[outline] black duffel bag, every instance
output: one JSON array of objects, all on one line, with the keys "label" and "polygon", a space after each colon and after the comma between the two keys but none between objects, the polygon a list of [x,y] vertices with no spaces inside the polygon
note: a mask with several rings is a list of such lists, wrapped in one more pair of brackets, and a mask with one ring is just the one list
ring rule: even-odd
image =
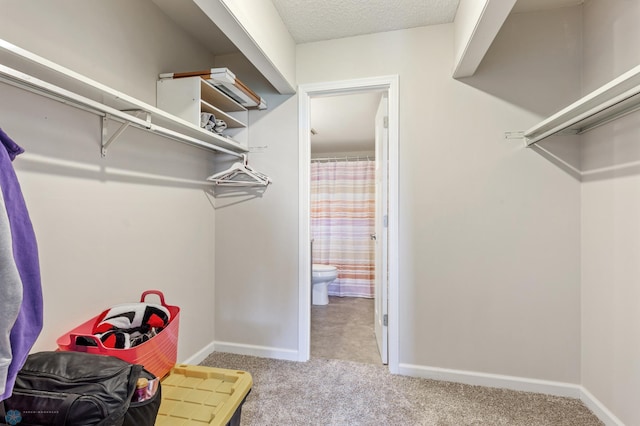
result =
[{"label": "black duffel bag", "polygon": [[[77,352],[66,352],[42,352],[29,355],[23,367],[18,374],[11,397],[4,401],[5,421],[11,423],[8,419],[20,417],[17,424],[21,426],[41,425],[90,426],[122,426],[136,388],[136,383],[139,377],[144,377],[143,366],[128,363],[115,357]],[[154,424],[157,405],[154,412],[148,424]]]}]

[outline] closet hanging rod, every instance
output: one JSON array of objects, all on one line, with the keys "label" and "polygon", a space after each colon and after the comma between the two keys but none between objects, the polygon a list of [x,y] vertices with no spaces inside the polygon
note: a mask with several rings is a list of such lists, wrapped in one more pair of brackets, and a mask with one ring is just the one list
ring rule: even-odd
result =
[{"label": "closet hanging rod", "polygon": [[529,129],[523,134],[527,147],[556,134],[581,134],[636,111],[640,108],[640,64],[593,91]]},{"label": "closet hanging rod", "polygon": [[135,117],[127,113],[41,80],[1,64],[0,65],[0,81],[19,88],[103,117],[109,116],[109,118],[122,123],[129,123],[137,128],[149,131],[180,142],[203,149],[217,151],[240,158],[242,158],[242,154],[224,148],[209,144],[190,136],[153,124],[148,121]]}]

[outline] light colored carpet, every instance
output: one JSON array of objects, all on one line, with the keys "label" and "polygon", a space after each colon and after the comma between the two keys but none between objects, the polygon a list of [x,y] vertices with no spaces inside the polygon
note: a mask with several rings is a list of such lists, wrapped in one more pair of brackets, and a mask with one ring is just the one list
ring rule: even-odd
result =
[{"label": "light colored carpet", "polygon": [[314,358],[305,363],[270,359],[223,353],[212,353],[201,365],[246,371],[252,374],[254,384],[251,392],[242,408],[242,425],[286,425],[418,425],[449,426],[474,425],[544,426],[588,426],[603,425],[579,400],[545,395],[489,388],[392,375],[386,366],[332,359]]}]

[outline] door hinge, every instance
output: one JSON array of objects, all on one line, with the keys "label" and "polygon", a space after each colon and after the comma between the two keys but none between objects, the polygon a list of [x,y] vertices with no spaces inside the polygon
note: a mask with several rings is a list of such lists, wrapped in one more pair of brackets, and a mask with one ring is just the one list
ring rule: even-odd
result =
[{"label": "door hinge", "polygon": [[383,218],[383,227],[387,228],[388,226],[388,215],[384,215]]},{"label": "door hinge", "polygon": [[383,316],[383,326],[388,326],[388,316],[389,315],[385,314]]},{"label": "door hinge", "polygon": [[385,116],[383,120],[383,127],[386,129],[388,129],[389,125],[388,120],[388,116]]}]

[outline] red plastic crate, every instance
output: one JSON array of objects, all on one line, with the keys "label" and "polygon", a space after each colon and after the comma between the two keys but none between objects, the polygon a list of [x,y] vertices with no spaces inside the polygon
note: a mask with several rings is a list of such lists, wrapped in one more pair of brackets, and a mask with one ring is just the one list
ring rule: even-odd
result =
[{"label": "red plastic crate", "polygon": [[[143,343],[128,349],[106,348],[99,339],[92,334],[93,328],[102,313],[84,323],[57,339],[58,350],[67,351],[73,351],[114,356],[130,363],[143,365],[145,369],[160,378],[168,374],[177,361],[177,348],[179,325],[179,307],[165,304],[163,292],[155,290],[150,290],[142,293],[140,302],[145,302],[146,296],[150,294],[157,295],[160,299],[160,304],[169,310],[171,316],[169,324],[157,335]],[[95,346],[89,346],[78,344],[78,338],[86,339],[95,342]]]}]

